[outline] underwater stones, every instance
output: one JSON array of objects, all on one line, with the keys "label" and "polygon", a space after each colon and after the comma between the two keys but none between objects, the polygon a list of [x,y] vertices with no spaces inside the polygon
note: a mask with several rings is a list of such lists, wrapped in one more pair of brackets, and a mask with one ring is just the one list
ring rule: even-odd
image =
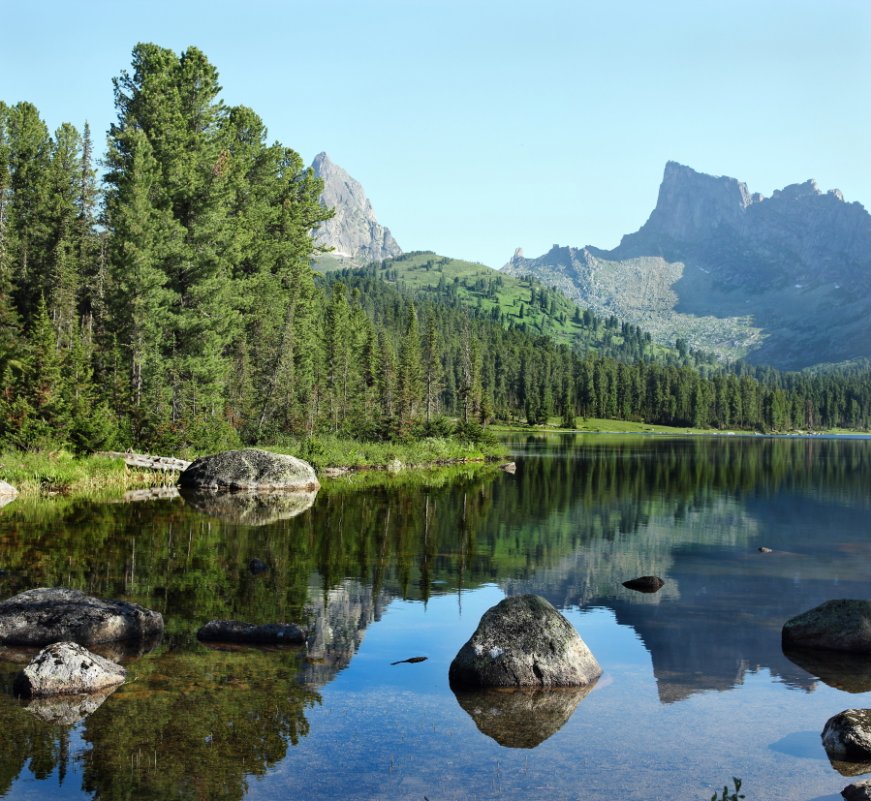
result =
[{"label": "underwater stones", "polygon": [[272,453],[257,449],[243,449],[224,452],[196,459],[181,475],[179,483],[182,488],[239,491],[281,490],[298,491],[313,491],[319,489],[320,485],[313,468],[309,463],[289,455]]},{"label": "underwater stones", "polygon": [[306,630],[295,624],[270,624],[256,625],[237,621],[223,620],[211,620],[197,631],[197,638],[202,641],[248,644],[303,644],[307,638]]},{"label": "underwater stones", "polygon": [[787,621],[782,628],[782,647],[795,646],[806,648],[816,648],[857,653],[871,654],[871,600],[836,599],[828,601]]},{"label": "underwater stones", "polygon": [[41,697],[71,694],[79,695],[102,691],[123,683],[127,671],[121,666],[90,652],[82,646],[73,642],[58,642],[47,646],[15,677],[14,688],[16,694],[26,697]]},{"label": "underwater stones", "polygon": [[0,645],[42,645],[64,641],[87,645],[117,641],[143,641],[154,640],[162,634],[164,626],[162,615],[137,604],[124,601],[99,599],[79,591],[63,588],[36,588],[18,594],[0,603]]},{"label": "underwater stones", "polygon": [[449,677],[452,689],[500,687],[553,687],[584,686],[592,683],[601,675],[602,669],[572,624],[545,599],[535,595],[523,595],[505,599],[484,614],[474,634],[462,647],[450,666]]}]

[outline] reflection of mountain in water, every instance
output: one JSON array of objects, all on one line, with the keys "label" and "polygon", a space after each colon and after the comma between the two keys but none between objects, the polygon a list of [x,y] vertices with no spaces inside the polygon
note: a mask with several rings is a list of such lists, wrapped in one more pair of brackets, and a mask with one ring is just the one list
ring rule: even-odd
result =
[{"label": "reflection of mountain in water", "polygon": [[321,590],[320,585],[311,587],[306,612],[309,629],[307,645],[307,659],[301,674],[302,680],[311,685],[323,685],[332,680],[336,673],[348,665],[362,642],[365,631],[369,624],[380,619],[384,609],[392,598],[383,591],[377,592],[357,581],[348,579],[327,590]]},{"label": "reflection of mountain in water", "polygon": [[[743,682],[746,672],[766,669],[794,687],[810,689],[815,678],[781,653],[780,633],[783,621],[832,597],[862,597],[868,593],[865,566],[871,556],[871,543],[855,544],[842,554],[827,548],[822,531],[838,531],[840,536],[862,543],[863,516],[852,505],[835,506],[810,495],[787,492],[777,504],[765,504],[757,494],[735,500],[724,498],[677,521],[652,517],[633,533],[608,539],[592,539],[552,568],[544,569],[525,580],[502,582],[507,593],[536,592],[563,606],[597,605],[612,608],[619,624],[633,626],[650,652],[662,702],[678,701],[697,691],[729,689]],[[654,596],[640,596],[619,587],[619,579],[626,572],[653,572],[666,578],[666,587]],[[833,683],[857,679],[835,666],[818,665],[814,673]],[[763,542],[774,552],[762,554],[756,548]]]}]

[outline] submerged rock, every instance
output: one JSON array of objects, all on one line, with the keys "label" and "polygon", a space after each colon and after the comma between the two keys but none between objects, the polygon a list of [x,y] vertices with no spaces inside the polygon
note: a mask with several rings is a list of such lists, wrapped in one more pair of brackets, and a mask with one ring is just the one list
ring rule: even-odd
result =
[{"label": "submerged rock", "polygon": [[76,590],[61,588],[38,588],[23,592],[0,603],[0,643],[10,645],[43,645],[56,642],[67,641],[85,645],[123,640],[147,641],[157,639],[162,634],[164,626],[161,614],[130,602],[95,598]]},{"label": "submerged rock", "polygon": [[310,509],[317,495],[317,491],[278,491],[272,490],[264,492],[220,492],[213,490],[197,490],[182,488],[181,494],[187,504],[200,512],[228,523],[255,526],[267,525],[282,520],[292,518]]},{"label": "submerged rock", "polygon": [[306,641],[307,631],[296,624],[270,624],[256,625],[237,621],[219,620],[211,620],[197,631],[197,638],[203,641],[251,644],[302,644]]},{"label": "submerged rock", "polygon": [[782,628],[782,647],[795,646],[806,648],[817,648],[858,653],[871,654],[871,600],[836,599],[828,601],[787,621]]},{"label": "submerged rock", "polygon": [[311,464],[292,456],[272,453],[257,449],[242,449],[229,451],[196,459],[181,475],[179,485],[186,488],[236,491],[243,490],[255,491],[264,490],[292,490],[313,491],[319,489],[320,485]]},{"label": "submerged rock", "polygon": [[640,592],[649,593],[655,593],[664,586],[664,580],[657,576],[650,575],[648,576],[643,576],[623,582],[624,587]]},{"label": "submerged rock", "polygon": [[496,689],[456,692],[455,696],[460,706],[471,716],[479,730],[504,747],[515,748],[535,748],[558,731],[570,718],[581,701],[592,688],[593,684],[582,687]]},{"label": "submerged rock", "polygon": [[100,691],[123,683],[127,671],[121,666],[90,652],[82,646],[73,642],[57,642],[46,647],[15,677],[14,688],[16,694],[26,697],[40,697],[70,694],[84,694]]},{"label": "submerged rock", "polygon": [[484,614],[475,633],[462,647],[450,666],[449,677],[452,688],[584,686],[595,681],[603,672],[597,661],[572,625],[545,599],[535,595],[524,595],[505,599]]},{"label": "submerged rock", "polygon": [[847,709],[830,718],[826,723],[821,735],[823,745],[830,760],[851,763],[868,763],[871,759],[871,709]]}]

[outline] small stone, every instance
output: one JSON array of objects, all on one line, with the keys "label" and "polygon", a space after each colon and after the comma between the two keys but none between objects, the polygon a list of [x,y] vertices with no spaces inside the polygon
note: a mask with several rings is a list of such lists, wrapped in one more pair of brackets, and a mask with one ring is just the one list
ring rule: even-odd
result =
[{"label": "small stone", "polygon": [[643,576],[623,582],[623,586],[629,589],[645,593],[655,593],[664,586],[664,580],[657,576],[650,575],[648,576]]},{"label": "small stone", "polygon": [[773,549],[770,548],[765,546],[760,546],[757,550],[761,553],[772,553]]},{"label": "small stone", "polygon": [[6,482],[7,481],[0,480],[0,496],[15,496],[18,494],[18,490],[13,486]]},{"label": "small stone", "polygon": [[269,567],[267,563],[257,558],[252,558],[249,562],[248,567],[250,574],[256,575],[264,573],[268,571]]},{"label": "small stone", "polygon": [[65,694],[83,694],[95,692],[123,683],[127,671],[121,666],[90,652],[82,646],[72,642],[59,642],[50,645],[43,649],[15,679],[14,688],[17,694],[26,697],[41,697]]}]

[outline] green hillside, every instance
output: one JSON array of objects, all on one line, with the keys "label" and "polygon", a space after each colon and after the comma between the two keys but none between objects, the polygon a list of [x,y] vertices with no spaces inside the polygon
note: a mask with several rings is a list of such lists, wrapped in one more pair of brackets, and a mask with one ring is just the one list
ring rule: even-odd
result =
[{"label": "green hillside", "polygon": [[[519,330],[532,335],[543,335],[558,343],[628,361],[678,359],[685,363],[687,354],[659,344],[637,326],[620,323],[616,317],[600,317],[574,303],[560,292],[530,278],[510,276],[481,264],[441,256],[432,252],[410,252],[371,266],[380,278],[411,294],[446,306],[470,308],[480,317],[500,324],[510,330]],[[694,354],[696,364],[706,361],[702,354]],[[336,269],[332,265],[322,264],[320,270]]]}]

